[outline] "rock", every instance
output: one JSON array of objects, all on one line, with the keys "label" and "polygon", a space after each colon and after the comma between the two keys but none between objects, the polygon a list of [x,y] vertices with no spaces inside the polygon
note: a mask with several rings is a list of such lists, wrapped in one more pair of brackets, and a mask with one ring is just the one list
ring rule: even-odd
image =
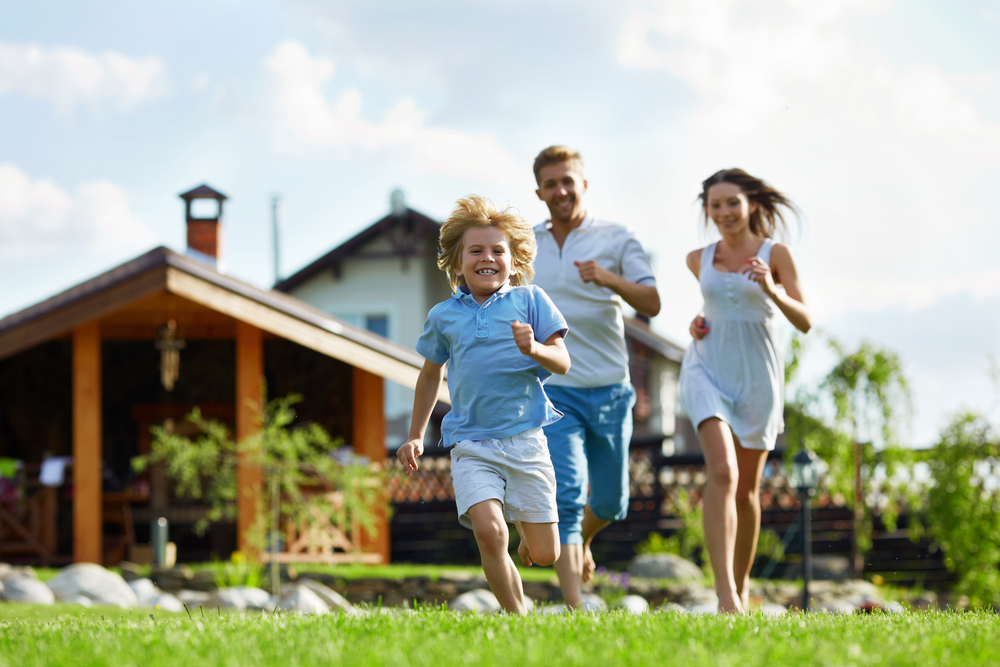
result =
[{"label": "rock", "polygon": [[172,594],[161,592],[141,605],[157,609],[174,612],[181,612],[185,611],[184,606],[180,600]]},{"label": "rock", "polygon": [[453,599],[449,604],[449,609],[456,611],[489,612],[497,612],[501,611],[501,606],[491,591],[480,588],[466,592]]},{"label": "rock", "polygon": [[590,612],[600,612],[607,611],[607,605],[601,597],[595,594],[581,594],[580,609],[581,611]]},{"label": "rock", "polygon": [[[826,580],[838,582],[844,582],[852,579],[852,571],[850,561],[847,557],[828,555],[812,556],[812,580]],[[787,566],[783,578],[792,580],[803,578],[803,563],[794,563]]]},{"label": "rock", "polygon": [[161,594],[150,579],[146,578],[140,578],[126,582],[136,595],[139,605],[144,606],[151,606],[149,601]]},{"label": "rock", "polygon": [[174,594],[180,602],[187,604],[190,609],[194,609],[200,605],[204,606],[212,595],[206,592],[183,589]]},{"label": "rock", "polygon": [[696,614],[714,615],[718,613],[718,601],[700,600],[691,602],[686,608],[689,613]]},{"label": "rock", "polygon": [[832,600],[818,601],[814,600],[814,610],[838,615],[850,615],[856,612],[858,608],[855,604],[842,599],[830,599]]},{"label": "rock", "polygon": [[4,581],[2,600],[46,604],[52,604],[55,600],[55,596],[50,588],[36,579],[26,577],[22,578],[11,578]]},{"label": "rock", "polygon": [[75,595],[63,601],[70,604],[74,604],[85,607],[93,607],[93,601],[89,598],[83,595]]},{"label": "rock", "polygon": [[123,578],[127,582],[131,582],[138,579],[144,578],[140,571],[140,565],[126,561],[122,561],[118,566],[119,569]]},{"label": "rock", "polygon": [[24,578],[38,580],[37,574],[33,568],[29,566],[17,566],[4,563],[0,563],[0,582],[4,582],[9,579],[20,578]]},{"label": "rock", "polygon": [[59,574],[48,582],[48,586],[59,600],[65,600],[76,595],[84,595],[97,604],[112,605],[128,608],[138,605],[138,597],[121,576],[93,563],[78,563],[64,568]]},{"label": "rock", "polygon": [[298,583],[307,588],[317,595],[327,606],[330,611],[350,611],[354,606],[337,592],[319,582],[303,577]]},{"label": "rock", "polygon": [[537,612],[543,615],[562,615],[566,613],[566,606],[560,603],[545,606],[537,609]]},{"label": "rock", "polygon": [[644,597],[636,595],[625,595],[616,607],[636,615],[647,613],[649,609],[649,604]]},{"label": "rock", "polygon": [[674,579],[702,579],[704,575],[700,568],[692,562],[677,555],[664,553],[662,554],[646,554],[637,556],[630,565],[628,570],[630,577],[647,578]]},{"label": "rock", "polygon": [[299,584],[294,584],[283,587],[281,598],[277,605],[278,609],[306,614],[325,614],[329,612],[329,607],[320,597],[307,586]]},{"label": "rock", "polygon": [[658,608],[655,613],[672,613],[685,614],[689,613],[686,608],[676,603],[668,601]]},{"label": "rock", "polygon": [[234,609],[238,611],[251,610],[271,610],[277,604],[267,592],[258,588],[240,586],[220,589],[211,594],[209,598],[203,603],[205,607],[212,608],[218,606],[225,609]]},{"label": "rock", "polygon": [[788,611],[786,607],[780,604],[772,602],[763,602],[755,611],[765,616],[771,617],[787,615]]}]

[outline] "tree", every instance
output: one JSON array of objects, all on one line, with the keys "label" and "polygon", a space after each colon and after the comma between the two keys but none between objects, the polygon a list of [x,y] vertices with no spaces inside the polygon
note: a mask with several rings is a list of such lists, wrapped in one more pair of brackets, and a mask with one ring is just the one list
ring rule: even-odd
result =
[{"label": "tree", "polygon": [[823,381],[820,388],[827,391],[833,402],[836,422],[849,428],[853,442],[853,467],[854,479],[853,492],[854,538],[852,549],[855,578],[863,575],[863,553],[870,548],[871,520],[865,509],[865,469],[870,474],[876,462],[877,441],[881,446],[887,476],[891,477],[895,467],[904,457],[898,446],[897,423],[901,412],[910,407],[910,392],[900,359],[894,352],[879,348],[867,341],[863,341],[855,352],[848,352],[840,343],[831,339],[829,344],[840,359]]}]

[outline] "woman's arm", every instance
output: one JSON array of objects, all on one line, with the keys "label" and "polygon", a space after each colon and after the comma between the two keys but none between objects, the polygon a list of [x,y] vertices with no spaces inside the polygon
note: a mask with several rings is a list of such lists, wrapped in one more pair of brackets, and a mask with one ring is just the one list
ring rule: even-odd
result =
[{"label": "woman's arm", "polygon": [[444,366],[425,360],[416,383],[413,410],[407,442],[402,445],[396,452],[397,457],[403,465],[404,470],[407,475],[418,469],[416,460],[424,451],[423,442],[425,431],[432,411],[437,401],[437,398],[444,372]]},{"label": "woman's arm", "polygon": [[[750,274],[750,278],[759,283],[766,294],[771,298],[793,326],[804,333],[808,332],[812,326],[811,317],[803,297],[793,256],[789,248],[783,244],[775,244],[771,250],[771,267],[758,257],[754,257],[745,261],[750,265],[741,272]],[[779,292],[776,287],[776,279],[784,288],[784,293]]]},{"label": "woman's arm", "polygon": [[696,279],[699,278],[702,249],[697,249],[692,251],[687,255],[686,260],[687,266]]},{"label": "woman's arm", "polygon": [[530,324],[520,322],[515,320],[511,325],[515,341],[520,351],[533,359],[550,372],[562,375],[567,373],[571,366],[571,360],[560,332],[553,333],[543,344],[534,339],[534,331]]}]

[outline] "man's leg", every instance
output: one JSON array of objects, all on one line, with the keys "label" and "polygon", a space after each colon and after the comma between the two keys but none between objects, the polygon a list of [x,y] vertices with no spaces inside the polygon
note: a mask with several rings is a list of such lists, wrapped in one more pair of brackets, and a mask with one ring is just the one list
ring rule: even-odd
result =
[{"label": "man's leg", "polygon": [[598,532],[614,521],[624,519],[627,513],[629,498],[629,447],[633,430],[632,409],[635,402],[635,391],[630,382],[594,391],[590,397],[590,411],[585,448],[590,476],[590,501],[585,509],[581,533],[583,542],[582,553],[582,581],[586,583],[592,579],[596,565],[591,553],[591,543]]},{"label": "man's leg", "polygon": [[584,452],[585,427],[580,409],[583,401],[580,397],[582,391],[571,388],[554,386],[545,389],[554,406],[565,415],[556,422],[544,428],[556,479],[556,497],[559,521],[558,528],[561,549],[555,566],[566,606],[574,609],[579,606],[581,593],[580,582],[582,567],[582,540],[581,531],[588,486],[587,461]]},{"label": "man's leg", "polygon": [[734,437],[736,458],[739,475],[735,493],[737,524],[734,553],[734,577],[736,586],[744,611],[749,611],[749,585],[750,571],[754,560],[760,527],[760,513],[759,490],[760,480],[767,458],[767,450],[748,449],[741,446],[738,439]]},{"label": "man's leg", "polygon": [[522,614],[526,613],[522,584],[515,565],[508,553],[508,527],[503,515],[502,503],[495,499],[490,499],[476,504],[469,508],[468,513],[479,549],[485,574],[492,591],[503,608],[509,613]]},{"label": "man's leg", "polygon": [[737,592],[733,568],[737,523],[735,492],[739,473],[731,430],[727,424],[715,416],[702,422],[698,427],[699,440],[704,453],[707,476],[704,499],[704,528],[706,545],[715,577],[720,611],[740,613],[743,609]]}]

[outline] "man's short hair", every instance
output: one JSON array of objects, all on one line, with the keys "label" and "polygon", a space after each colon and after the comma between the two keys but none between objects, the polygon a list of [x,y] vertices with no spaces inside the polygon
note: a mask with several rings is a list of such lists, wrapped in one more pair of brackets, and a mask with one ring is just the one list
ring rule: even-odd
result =
[{"label": "man's short hair", "polygon": [[583,166],[583,161],[582,157],[578,151],[570,147],[562,145],[553,145],[541,151],[535,159],[533,167],[536,183],[540,185],[540,172],[542,168],[553,164],[557,164],[570,161],[577,162],[582,170]]}]

